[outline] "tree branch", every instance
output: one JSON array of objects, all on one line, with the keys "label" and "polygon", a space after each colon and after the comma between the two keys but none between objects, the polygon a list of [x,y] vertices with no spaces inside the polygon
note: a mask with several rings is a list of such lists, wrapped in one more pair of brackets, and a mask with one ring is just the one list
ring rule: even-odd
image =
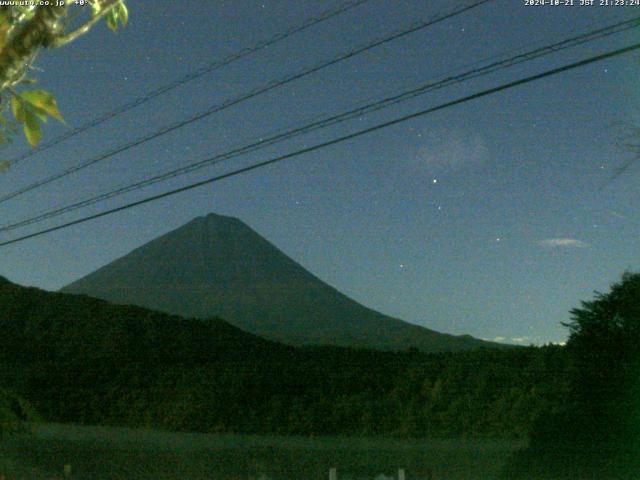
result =
[{"label": "tree branch", "polygon": [[66,15],[67,6],[38,6],[34,15],[9,41],[5,47],[0,53],[0,92],[8,87],[14,85],[21,77],[27,66],[40,48],[49,46],[59,33],[61,19]]},{"label": "tree branch", "polygon": [[70,33],[54,38],[51,44],[51,48],[56,48],[61,47],[75,40],[86,33],[99,21],[114,7],[121,1],[119,0],[105,0],[99,13],[93,17],[80,27]]}]

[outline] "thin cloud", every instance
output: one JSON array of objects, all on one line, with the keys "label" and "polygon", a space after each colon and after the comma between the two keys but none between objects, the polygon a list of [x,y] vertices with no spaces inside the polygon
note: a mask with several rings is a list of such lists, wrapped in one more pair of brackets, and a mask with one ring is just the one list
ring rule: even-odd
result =
[{"label": "thin cloud", "polygon": [[518,337],[514,337],[496,336],[492,338],[482,338],[482,340],[499,343],[524,345],[525,344],[531,343],[530,337],[524,336]]},{"label": "thin cloud", "polygon": [[584,248],[589,246],[588,244],[580,240],[571,238],[550,238],[539,241],[539,245],[544,247],[555,248]]},{"label": "thin cloud", "polygon": [[496,336],[492,338],[485,337],[481,337],[482,340],[491,342],[500,343],[508,345],[526,346],[531,345],[542,345],[547,343],[553,345],[566,346],[566,341],[552,341],[543,343],[539,337],[520,336],[516,337]]},{"label": "thin cloud", "polygon": [[497,336],[493,338],[484,338],[484,340],[501,343],[505,341],[506,341],[506,337],[501,336]]},{"label": "thin cloud", "polygon": [[489,157],[489,152],[484,140],[479,134],[466,132],[461,129],[450,129],[444,130],[426,131],[420,134],[420,145],[416,153],[416,159],[417,165],[426,170],[429,174],[436,175],[454,172],[469,168],[474,168],[484,165]]}]

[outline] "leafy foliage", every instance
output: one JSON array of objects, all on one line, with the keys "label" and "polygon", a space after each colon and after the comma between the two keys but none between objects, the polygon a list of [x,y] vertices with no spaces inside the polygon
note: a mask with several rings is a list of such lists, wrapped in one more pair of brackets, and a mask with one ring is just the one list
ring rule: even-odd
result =
[{"label": "leafy foliage", "polygon": [[50,94],[42,90],[33,90],[14,95],[11,100],[12,110],[14,116],[17,122],[23,125],[24,132],[25,136],[32,147],[37,146],[41,139],[42,134],[40,122],[47,122],[48,115],[62,122],[65,122],[59,111],[55,98]]},{"label": "leafy foliage", "polygon": [[[31,71],[32,63],[40,49],[61,47],[75,40],[89,31],[100,19],[104,18],[108,27],[114,31],[128,23],[128,11],[124,0],[87,0],[82,2],[67,2],[62,5],[38,5],[38,2],[17,2],[11,6],[0,6],[0,91],[7,91],[11,97],[11,109],[16,122],[21,125],[26,139],[32,147],[36,147],[42,139],[42,122],[46,122],[49,116],[64,122],[53,95],[43,90],[16,91],[18,86],[36,82],[27,76]],[[15,131],[2,116],[9,102],[1,102],[0,105],[1,129],[0,141],[7,141]],[[5,169],[9,166],[6,162],[0,165],[0,169]],[[80,24],[74,18],[79,14]]]},{"label": "leafy foliage", "polygon": [[106,21],[109,28],[114,31],[117,31],[120,25],[124,28],[128,22],[128,10],[124,2],[119,2],[115,7],[110,10],[106,17]]}]

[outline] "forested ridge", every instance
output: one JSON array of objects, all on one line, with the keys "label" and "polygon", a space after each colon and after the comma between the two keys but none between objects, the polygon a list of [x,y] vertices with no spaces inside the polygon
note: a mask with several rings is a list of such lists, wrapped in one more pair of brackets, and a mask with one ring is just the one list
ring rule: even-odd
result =
[{"label": "forested ridge", "polygon": [[295,348],[257,338],[219,320],[188,320],[133,306],[119,306],[85,296],[56,293],[21,287],[2,279],[0,286],[0,327],[4,344],[0,354],[0,383],[28,400],[47,421],[154,427],[173,430],[297,434],[395,435],[404,436],[526,436],[537,417],[561,404],[565,384],[565,361],[562,347],[481,350],[457,353],[423,354],[416,351],[383,352],[332,347]]}]

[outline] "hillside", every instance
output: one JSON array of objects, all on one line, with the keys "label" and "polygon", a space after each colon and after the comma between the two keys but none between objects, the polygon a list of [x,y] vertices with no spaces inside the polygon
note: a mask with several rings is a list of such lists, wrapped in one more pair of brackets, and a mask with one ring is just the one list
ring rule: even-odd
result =
[{"label": "hillside", "polygon": [[46,421],[148,427],[185,431],[317,434],[432,436],[478,435],[524,436],[536,416],[562,400],[564,354],[560,348],[484,350],[442,354],[356,350],[335,347],[295,348],[261,339],[217,319],[201,320],[187,319],[132,306],[119,306],[85,296],[49,292],[19,286],[2,279],[0,283],[0,383],[31,403]]},{"label": "hillside", "polygon": [[354,301],[310,273],[238,219],[212,214],[196,219],[177,229],[152,241],[62,289],[65,293],[83,293],[115,303],[138,305],[173,314],[198,318],[220,317],[248,332],[293,345],[329,345],[396,350],[415,348],[427,352],[449,351],[499,346],[467,336],[455,336],[440,333],[383,315]]}]

